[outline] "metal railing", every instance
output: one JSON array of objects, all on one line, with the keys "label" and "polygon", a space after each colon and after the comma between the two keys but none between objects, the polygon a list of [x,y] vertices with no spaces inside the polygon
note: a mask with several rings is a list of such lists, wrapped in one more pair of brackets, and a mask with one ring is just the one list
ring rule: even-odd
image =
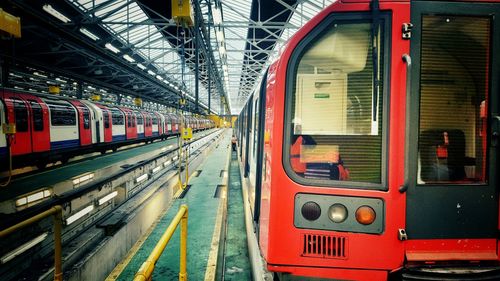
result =
[{"label": "metal railing", "polygon": [[152,280],[152,276],[156,263],[167,245],[180,222],[181,225],[180,242],[180,262],[179,281],[187,281],[187,272],[186,268],[187,258],[187,233],[188,211],[187,205],[181,205],[180,209],[166,230],[145,262],[141,266],[137,273],[135,274],[134,281],[147,281]]},{"label": "metal railing", "polygon": [[4,230],[0,231],[0,239],[18,230],[28,226],[45,218],[50,216],[54,216],[54,246],[55,250],[54,261],[55,265],[54,278],[55,281],[62,281],[62,252],[61,239],[62,217],[62,207],[59,204],[41,213],[23,221]]}]

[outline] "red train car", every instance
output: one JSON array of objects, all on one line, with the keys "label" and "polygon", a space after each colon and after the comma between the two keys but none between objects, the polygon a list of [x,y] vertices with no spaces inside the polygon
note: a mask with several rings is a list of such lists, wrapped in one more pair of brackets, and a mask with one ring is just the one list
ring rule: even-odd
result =
[{"label": "red train car", "polygon": [[269,269],[281,280],[313,280],[320,278],[339,280],[386,280],[390,278],[409,280],[500,280],[498,236],[499,230],[498,135],[500,131],[500,62],[500,1],[445,2],[427,1],[380,1],[344,0],[336,2],[317,15],[294,35],[277,61],[271,65],[260,88],[249,100],[238,120],[240,152],[244,173],[251,185],[250,196],[260,249]]}]

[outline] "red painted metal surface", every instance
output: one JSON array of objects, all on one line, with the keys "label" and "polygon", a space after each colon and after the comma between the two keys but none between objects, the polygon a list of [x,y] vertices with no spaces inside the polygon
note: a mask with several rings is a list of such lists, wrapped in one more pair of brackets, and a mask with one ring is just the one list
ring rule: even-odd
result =
[{"label": "red painted metal surface", "polygon": [[32,152],[31,128],[31,122],[28,121],[30,118],[28,103],[12,92],[4,91],[0,96],[4,102],[6,106],[7,120],[10,123],[16,123],[15,104],[22,110],[22,108],[25,108],[26,120],[18,120],[16,121],[25,124],[26,127],[16,126],[16,132],[12,138],[11,149],[13,156],[19,155],[28,154]]},{"label": "red painted metal surface", "polygon": [[[21,94],[17,96],[19,96],[24,100],[25,100],[29,108],[31,114],[29,120],[30,124],[31,134],[32,152],[44,152],[50,150],[50,132],[49,115],[48,106],[38,97],[33,95],[25,94]],[[41,112],[42,118],[41,122],[42,126],[42,130],[36,129],[34,125],[35,119],[39,119],[39,116],[35,115],[33,111],[38,109],[34,107],[41,107]],[[40,119],[35,121],[40,122]]]},{"label": "red painted metal surface", "polygon": [[[69,102],[77,109],[78,117],[78,121],[77,119],[78,124],[79,132],[80,145],[83,146],[91,145],[92,143],[92,132],[91,128],[90,109],[85,105],[79,101],[77,100],[69,100]],[[84,114],[85,112],[89,115],[85,118],[88,118],[87,125],[84,124],[85,120],[84,119]]]}]

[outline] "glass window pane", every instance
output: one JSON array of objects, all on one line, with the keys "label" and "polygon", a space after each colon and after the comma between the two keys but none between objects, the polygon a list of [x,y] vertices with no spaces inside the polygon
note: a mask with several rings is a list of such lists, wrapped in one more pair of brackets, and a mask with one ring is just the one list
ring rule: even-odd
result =
[{"label": "glass window pane", "polygon": [[51,122],[52,126],[72,126],[76,125],[76,111],[72,106],[65,104],[61,104],[49,103],[47,102],[48,107],[49,105]]},{"label": "glass window pane", "polygon": [[14,104],[14,110],[16,127],[16,131],[19,132],[24,132],[28,131],[28,112],[27,107],[23,101],[17,98],[13,98],[12,100]]},{"label": "glass window pane", "polygon": [[418,162],[418,184],[448,183],[452,184],[469,183],[484,183],[486,179],[486,162],[487,148],[486,144],[488,100],[490,37],[490,19],[477,17],[435,16],[423,16],[420,91],[419,157]]},{"label": "glass window pane", "polygon": [[[305,49],[300,57],[295,76],[295,82],[292,99],[292,129],[290,153],[290,165],[298,176],[308,179],[339,180],[380,184],[382,180],[382,86],[375,92],[373,84],[374,70],[374,59],[371,43],[371,23],[333,23],[319,38],[315,38]],[[383,69],[380,50],[375,58],[378,65],[377,77],[379,81],[383,81],[381,68]],[[376,42],[379,47],[382,40],[378,38]]]},{"label": "glass window pane", "polygon": [[33,123],[33,127],[35,131],[43,131],[44,126],[43,121],[43,111],[41,106],[37,101],[33,100],[28,100],[31,106],[33,115],[32,114]]}]

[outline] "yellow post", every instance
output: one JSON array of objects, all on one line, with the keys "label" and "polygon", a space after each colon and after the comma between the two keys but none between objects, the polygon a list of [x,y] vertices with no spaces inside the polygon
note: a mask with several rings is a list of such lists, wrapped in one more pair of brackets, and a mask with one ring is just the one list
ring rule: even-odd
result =
[{"label": "yellow post", "polygon": [[60,205],[56,205],[50,209],[43,212],[28,219],[8,228],[4,230],[0,231],[0,238],[4,237],[16,231],[32,224],[40,220],[49,216],[54,215],[54,240],[55,254],[54,259],[55,265],[54,280],[58,281],[62,280],[62,270],[61,237],[62,211],[63,210]]},{"label": "yellow post", "polygon": [[134,277],[134,281],[144,281],[151,280],[155,265],[179,224],[181,223],[180,265],[179,280],[187,280],[186,266],[187,256],[187,227],[188,209],[187,205],[181,205],[180,209],[172,221],[147,259],[142,265],[139,270]]},{"label": "yellow post", "polygon": [[187,232],[188,212],[187,208],[186,206],[186,210],[181,220],[181,224],[180,245],[180,264],[179,281],[187,281]]}]

